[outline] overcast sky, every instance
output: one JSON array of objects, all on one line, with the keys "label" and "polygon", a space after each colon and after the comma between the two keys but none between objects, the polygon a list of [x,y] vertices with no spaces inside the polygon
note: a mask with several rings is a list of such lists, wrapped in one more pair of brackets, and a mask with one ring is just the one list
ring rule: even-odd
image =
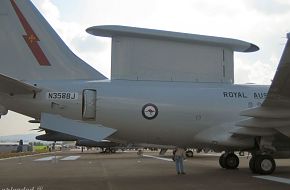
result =
[{"label": "overcast sky", "polygon": [[[290,1],[280,0],[234,0],[236,1],[225,0],[137,0],[32,0],[35,5],[45,17],[65,42],[74,52],[89,64],[101,72],[108,77],[110,76],[110,39],[91,36],[85,32],[86,28],[96,25],[122,25],[190,33],[233,38],[247,41],[255,44],[260,47],[260,51],[253,53],[235,53],[235,83],[247,83],[270,84],[286,41],[286,33],[290,31]],[[19,116],[14,113],[9,112],[8,116],[4,116],[0,121],[0,134],[5,135],[27,133],[31,133],[30,129],[39,126],[26,123],[29,118]]]}]

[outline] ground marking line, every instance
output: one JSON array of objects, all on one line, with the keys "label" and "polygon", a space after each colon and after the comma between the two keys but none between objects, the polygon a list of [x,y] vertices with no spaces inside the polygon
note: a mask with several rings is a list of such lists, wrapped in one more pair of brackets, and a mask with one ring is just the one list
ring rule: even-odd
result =
[{"label": "ground marking line", "polygon": [[172,162],[173,160],[172,159],[160,157],[148,155],[142,155],[145,157],[153,158],[166,161]]},{"label": "ground marking line", "polygon": [[25,155],[21,156],[17,156],[5,158],[0,159],[0,161],[4,160],[17,159],[21,158],[30,157],[42,155],[51,154],[49,153],[39,153],[39,154]]},{"label": "ground marking line", "polygon": [[79,156],[70,156],[66,157],[59,160],[63,161],[76,160],[81,157]]},{"label": "ground marking line", "polygon": [[63,156],[50,156],[48,157],[40,158],[33,161],[49,161],[60,158],[61,157]]},{"label": "ground marking line", "polygon": [[289,184],[290,186],[290,179],[286,178],[277,177],[273,176],[253,176],[253,177],[261,179],[273,181],[281,183]]}]

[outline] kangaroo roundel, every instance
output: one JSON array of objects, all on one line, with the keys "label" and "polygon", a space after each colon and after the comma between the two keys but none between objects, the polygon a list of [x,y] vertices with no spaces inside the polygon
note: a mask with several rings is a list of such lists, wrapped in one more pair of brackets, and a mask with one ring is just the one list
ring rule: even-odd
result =
[{"label": "kangaroo roundel", "polygon": [[144,105],[142,109],[142,114],[145,119],[151,120],[157,117],[158,113],[158,109],[157,106],[151,103],[147,103],[149,104]]}]

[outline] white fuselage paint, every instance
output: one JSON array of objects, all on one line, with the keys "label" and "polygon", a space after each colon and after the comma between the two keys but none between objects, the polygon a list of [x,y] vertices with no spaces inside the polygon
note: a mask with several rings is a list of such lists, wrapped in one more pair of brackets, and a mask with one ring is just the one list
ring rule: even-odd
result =
[{"label": "white fuselage paint", "polygon": [[[82,93],[84,89],[95,89],[97,93],[96,108],[96,120],[86,122],[101,124],[108,127],[117,129],[117,132],[110,137],[111,139],[129,142],[142,143],[162,144],[166,145],[209,146],[216,147],[221,146],[241,148],[248,148],[253,146],[253,140],[249,138],[231,138],[230,130],[235,127],[235,123],[244,118],[238,115],[243,110],[253,107],[259,106],[263,101],[268,90],[268,86],[200,83],[167,82],[145,81],[132,81],[115,80],[111,81],[31,81],[30,83],[34,84],[43,89],[34,99],[32,95],[20,95],[10,96],[1,94],[1,104],[12,110],[34,118],[39,118],[41,112],[59,114],[65,117],[77,120],[82,120]],[[143,106],[149,103],[156,105],[158,109],[158,114],[155,118],[150,120],[143,117],[142,110]],[[49,93],[62,93],[59,97]]]}]

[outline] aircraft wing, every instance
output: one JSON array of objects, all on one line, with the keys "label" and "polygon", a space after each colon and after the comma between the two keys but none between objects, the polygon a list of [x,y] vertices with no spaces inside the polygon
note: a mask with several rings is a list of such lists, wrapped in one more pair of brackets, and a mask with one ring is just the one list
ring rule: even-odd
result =
[{"label": "aircraft wing", "polygon": [[[284,51],[279,64],[273,81],[271,85],[269,90],[268,95],[262,106],[271,107],[278,107],[276,106],[290,108],[290,53],[286,53],[290,51],[290,44],[289,40],[288,40],[285,47]],[[290,38],[290,33],[287,34],[288,39]]]},{"label": "aircraft wing", "polygon": [[287,34],[288,39],[282,56],[273,80],[268,92],[268,94],[266,98],[260,107],[255,108],[243,111],[240,115],[249,117],[249,118],[239,122],[235,125],[242,127],[241,129],[236,129],[236,133],[246,131],[250,134],[262,134],[267,133],[268,135],[272,135],[279,132],[289,137],[290,137],[290,127],[289,129],[290,121],[290,52],[290,43],[289,39],[290,37],[290,33]]},{"label": "aircraft wing", "polygon": [[12,78],[4,75],[2,74],[0,74],[0,84],[1,82],[0,88],[0,92],[2,93],[13,94],[31,94],[42,91],[42,90],[36,87],[18,80]]},{"label": "aircraft wing", "polygon": [[42,113],[41,116],[41,128],[46,130],[50,130],[82,138],[94,141],[100,141],[111,135],[117,131],[116,129],[105,127],[101,125],[95,124],[91,124],[66,118],[59,115],[50,114],[46,113]]}]

